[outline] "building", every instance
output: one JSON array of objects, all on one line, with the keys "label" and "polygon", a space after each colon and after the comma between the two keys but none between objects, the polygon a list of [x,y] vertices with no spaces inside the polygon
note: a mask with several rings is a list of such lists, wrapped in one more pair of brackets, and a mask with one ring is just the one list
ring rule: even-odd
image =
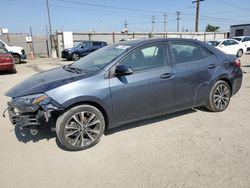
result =
[{"label": "building", "polygon": [[230,37],[241,36],[250,36],[250,24],[241,24],[239,25],[234,25],[230,26]]}]

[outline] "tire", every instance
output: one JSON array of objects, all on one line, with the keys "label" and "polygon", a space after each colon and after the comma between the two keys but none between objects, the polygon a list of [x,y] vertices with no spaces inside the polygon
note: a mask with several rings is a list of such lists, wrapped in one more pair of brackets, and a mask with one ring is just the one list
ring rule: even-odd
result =
[{"label": "tire", "polygon": [[20,63],[21,62],[21,58],[20,55],[16,54],[11,55],[13,56],[14,61],[15,65],[16,63]]},{"label": "tire", "polygon": [[206,106],[206,107],[209,111],[216,112],[220,112],[225,110],[228,106],[230,101],[231,93],[231,89],[229,85],[225,81],[221,80],[220,80],[215,83],[210,92],[208,102]]},{"label": "tire", "polygon": [[80,59],[80,55],[77,53],[73,53],[72,56],[71,60],[72,59],[74,61],[76,61]]},{"label": "tire", "polygon": [[72,151],[77,151],[86,149],[91,147],[98,143],[100,139],[103,134],[105,127],[105,122],[103,114],[95,107],[90,105],[79,105],[68,110],[64,113],[57,119],[56,126],[56,134],[59,141],[65,149]]},{"label": "tire", "polygon": [[11,75],[12,74],[16,74],[17,72],[17,70],[15,68],[9,71]]},{"label": "tire", "polygon": [[241,57],[243,54],[243,50],[241,49],[240,48],[237,52],[236,56],[239,57]]}]

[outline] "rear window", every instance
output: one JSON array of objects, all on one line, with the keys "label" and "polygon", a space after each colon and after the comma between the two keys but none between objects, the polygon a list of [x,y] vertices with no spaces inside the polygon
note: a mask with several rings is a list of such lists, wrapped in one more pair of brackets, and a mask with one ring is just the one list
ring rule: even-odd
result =
[{"label": "rear window", "polygon": [[242,39],[243,38],[236,37],[234,38],[232,38],[240,42]]},{"label": "rear window", "polygon": [[250,41],[250,37],[246,37],[241,41],[244,42]]}]

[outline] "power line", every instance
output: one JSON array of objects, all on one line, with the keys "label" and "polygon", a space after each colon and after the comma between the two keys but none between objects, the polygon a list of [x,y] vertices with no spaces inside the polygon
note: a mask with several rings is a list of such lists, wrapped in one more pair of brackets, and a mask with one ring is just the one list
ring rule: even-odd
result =
[{"label": "power line", "polygon": [[62,2],[75,3],[73,4],[83,5],[96,7],[107,8],[119,10],[125,10],[130,11],[141,12],[145,12],[143,13],[147,12],[154,13],[163,14],[164,12],[159,11],[155,11],[143,9],[137,9],[133,8],[121,7],[112,6],[100,4],[91,3],[87,3],[78,1],[65,0],[61,0]]},{"label": "power line", "polygon": [[239,9],[246,11],[250,11],[250,8],[246,8],[240,7],[237,5],[232,4],[223,0],[220,0],[218,1],[229,6]]}]

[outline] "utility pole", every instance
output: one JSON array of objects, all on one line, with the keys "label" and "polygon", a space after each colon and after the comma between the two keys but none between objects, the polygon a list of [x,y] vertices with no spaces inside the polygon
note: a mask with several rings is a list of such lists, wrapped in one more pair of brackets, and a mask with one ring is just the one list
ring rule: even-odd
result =
[{"label": "utility pole", "polygon": [[31,59],[34,59],[35,55],[34,48],[33,40],[32,27],[29,27],[30,31],[30,35],[31,39],[30,46],[32,52],[31,53]]},{"label": "utility pole", "polygon": [[176,14],[177,18],[176,17],[177,21],[177,32],[179,32],[179,24],[180,16],[181,12],[177,11],[176,10]]},{"label": "utility pole", "polygon": [[164,22],[163,20],[164,26],[164,33],[168,32],[167,31],[167,15],[166,14],[162,15],[164,16]]},{"label": "utility pole", "polygon": [[152,16],[152,32],[155,32],[155,16]]},{"label": "utility pole", "polygon": [[128,27],[128,22],[126,20],[124,23],[124,29],[126,30]]},{"label": "utility pole", "polygon": [[51,22],[50,13],[48,0],[46,0],[47,11],[49,24],[49,32],[50,38],[51,50],[52,52],[53,46],[52,33]]},{"label": "utility pole", "polygon": [[49,51],[48,38],[48,29],[46,24],[45,28],[46,36],[46,43],[47,55],[49,59]]},{"label": "utility pole", "polygon": [[195,27],[195,32],[198,32],[199,30],[199,18],[200,6],[200,2],[205,0],[195,0],[197,1],[193,1],[192,3],[196,3],[196,12]]}]

